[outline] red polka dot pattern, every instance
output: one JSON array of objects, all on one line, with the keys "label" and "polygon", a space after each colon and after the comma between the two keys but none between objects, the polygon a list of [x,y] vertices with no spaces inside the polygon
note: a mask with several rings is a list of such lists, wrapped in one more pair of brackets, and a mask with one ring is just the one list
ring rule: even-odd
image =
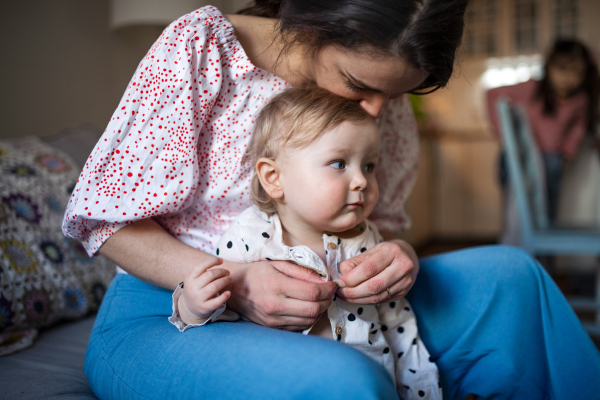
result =
[{"label": "red polka dot pattern", "polygon": [[[251,204],[249,189],[252,169],[243,157],[259,110],[270,97],[287,87],[287,83],[266,71],[256,68],[249,60],[236,37],[232,26],[216,8],[207,6],[186,15],[171,24],[162,34],[139,65],[103,135],[89,157],[70,199],[63,222],[63,231],[66,236],[80,240],[90,255],[94,254],[106,239],[121,228],[137,220],[153,217],[171,234],[195,248],[211,252],[222,234],[237,215]],[[384,150],[382,157],[391,170],[381,173],[383,181],[380,187],[383,207],[374,219],[397,229],[408,222],[403,210],[404,200],[414,181],[418,156],[418,140],[412,112],[405,98],[388,105],[390,113],[381,119]],[[391,197],[384,194],[386,185],[391,186]]]}]

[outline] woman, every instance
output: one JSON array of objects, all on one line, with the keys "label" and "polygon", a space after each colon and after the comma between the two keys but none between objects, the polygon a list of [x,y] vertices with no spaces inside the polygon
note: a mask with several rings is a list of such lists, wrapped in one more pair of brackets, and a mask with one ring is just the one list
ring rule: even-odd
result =
[{"label": "woman", "polygon": [[[317,85],[359,102],[372,115],[380,115],[384,152],[380,165],[380,203],[372,218],[382,229],[395,230],[406,224],[402,203],[414,179],[418,149],[414,127],[403,93],[444,87],[450,77],[463,26],[464,0],[346,1],[312,2],[291,0],[262,2],[242,15],[225,17],[209,6],[186,15],[167,28],[140,65],[108,127],[84,169],[65,215],[64,231],[81,240],[91,254],[101,251],[131,275],[118,274],[106,295],[91,337],[86,359],[86,374],[95,393],[102,398],[140,397],[273,398],[397,398],[391,379],[381,367],[352,349],[332,342],[289,332],[307,328],[330,304],[336,288],[297,266],[283,262],[223,263],[233,280],[228,306],[255,323],[221,323],[181,334],[169,322],[172,291],[195,266],[218,264],[211,248],[231,220],[249,204],[250,166],[242,159],[255,114],[271,95],[288,86]],[[531,259],[517,250],[487,248],[423,260],[418,283],[408,297],[420,319],[420,332],[442,374],[441,385],[449,398],[463,398],[470,392],[485,396],[586,396],[595,387],[573,384],[583,376],[600,371],[597,353],[555,286]],[[344,288],[336,294],[356,303],[375,303],[402,298],[412,286],[420,265],[410,245],[399,240],[381,243],[348,262],[354,269],[342,277]],[[569,334],[573,342],[554,346],[551,339]],[[527,348],[538,367],[521,358]]]},{"label": "woman", "polygon": [[496,135],[500,137],[499,124],[496,111],[497,98],[505,97],[525,107],[534,136],[542,154],[546,175],[546,191],[548,202],[548,216],[553,222],[556,218],[558,209],[558,198],[564,162],[574,159],[586,133],[596,132],[596,128],[600,91],[600,78],[597,67],[588,50],[582,43],[572,40],[557,40],[549,53],[544,67],[545,75],[539,82],[532,80],[515,85],[491,89],[488,93],[488,110]]}]

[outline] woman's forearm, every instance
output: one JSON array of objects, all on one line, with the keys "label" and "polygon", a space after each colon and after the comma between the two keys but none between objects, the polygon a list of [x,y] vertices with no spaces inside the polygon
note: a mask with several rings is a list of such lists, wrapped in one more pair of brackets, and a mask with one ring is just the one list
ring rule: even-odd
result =
[{"label": "woman's forearm", "polygon": [[217,257],[196,249],[180,241],[169,234],[154,219],[144,219],[133,223],[121,229],[112,235],[101,247],[99,252],[112,260],[124,270],[130,274],[150,284],[170,289],[174,289],[187,276],[194,266],[217,262]]},{"label": "woman's forearm", "polygon": [[[215,266],[229,270],[232,281],[227,290],[231,290],[231,296],[227,302],[227,307],[241,314],[250,320],[260,324],[290,330],[302,330],[313,324],[318,316],[330,305],[336,286],[331,282],[323,283],[317,274],[305,268],[284,261],[243,264],[225,261],[221,265],[218,258],[187,245],[173,237],[152,219],[144,219],[133,223],[113,234],[100,248],[100,253],[116,262],[120,267],[130,274],[151,284],[173,290],[187,277],[195,266]],[[305,289],[298,292],[300,285]]]}]

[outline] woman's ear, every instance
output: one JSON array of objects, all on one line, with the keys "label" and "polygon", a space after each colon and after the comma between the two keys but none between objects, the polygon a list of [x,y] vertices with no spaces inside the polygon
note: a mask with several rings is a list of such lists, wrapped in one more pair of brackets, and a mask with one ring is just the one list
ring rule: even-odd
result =
[{"label": "woman's ear", "polygon": [[280,168],[276,161],[263,157],[257,161],[255,167],[256,173],[262,186],[268,195],[272,198],[278,200],[282,199],[284,195],[283,187],[280,174],[281,174]]}]

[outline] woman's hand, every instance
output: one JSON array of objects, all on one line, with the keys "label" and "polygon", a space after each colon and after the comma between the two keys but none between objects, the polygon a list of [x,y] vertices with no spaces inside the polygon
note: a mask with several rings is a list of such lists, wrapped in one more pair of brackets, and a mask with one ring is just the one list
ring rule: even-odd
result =
[{"label": "woman's hand", "polygon": [[317,319],[331,304],[336,287],[334,282],[323,282],[317,273],[307,268],[283,261],[263,261],[246,264],[241,264],[225,261],[222,267],[229,270],[233,279],[231,290],[232,295],[227,304],[229,308],[239,313],[251,321],[264,326],[286,330],[296,331],[305,329],[311,326]]},{"label": "woman's hand", "polygon": [[338,281],[340,288],[337,293],[342,299],[351,303],[364,304],[374,304],[394,301],[405,297],[415,282],[419,267],[418,260],[415,252],[409,244],[401,240],[388,241],[376,245],[359,255],[341,263],[340,268],[342,275]]}]

